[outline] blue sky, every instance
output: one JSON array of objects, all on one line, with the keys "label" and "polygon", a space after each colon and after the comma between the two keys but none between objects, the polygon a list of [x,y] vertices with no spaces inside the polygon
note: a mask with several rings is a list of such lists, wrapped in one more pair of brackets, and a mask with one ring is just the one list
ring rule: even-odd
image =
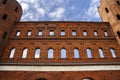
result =
[{"label": "blue sky", "polygon": [[101,21],[100,16],[99,16],[97,8],[98,8],[100,0],[17,0],[21,5],[23,9],[23,15],[21,19],[21,21]]}]

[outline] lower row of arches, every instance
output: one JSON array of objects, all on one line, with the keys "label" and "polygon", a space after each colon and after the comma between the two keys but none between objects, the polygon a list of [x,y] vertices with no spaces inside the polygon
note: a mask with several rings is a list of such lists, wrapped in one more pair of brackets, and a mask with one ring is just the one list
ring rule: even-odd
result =
[{"label": "lower row of arches", "polygon": [[[48,51],[47,55],[48,53],[47,57],[50,58],[55,58],[54,55],[55,54],[53,48],[49,48]],[[80,53],[78,48],[74,48],[73,52],[74,58],[81,58]],[[64,48],[62,48],[60,52],[60,57],[63,58],[67,58],[67,50]],[[41,53],[41,49],[39,48],[37,48],[35,49],[34,58],[40,58]],[[9,58],[14,58],[15,56],[16,53],[17,55],[16,51],[17,49],[16,48],[12,48],[10,51]],[[87,58],[93,58],[92,51],[90,48],[88,48],[87,47],[86,52],[85,54],[87,55]],[[28,48],[23,48],[22,53],[21,59],[22,58],[27,58],[28,52]],[[110,48],[109,51],[110,53],[109,54],[114,58],[118,57],[116,56],[116,52],[114,48]],[[105,58],[104,52],[102,48],[99,48],[98,51],[100,59],[101,58]]]}]

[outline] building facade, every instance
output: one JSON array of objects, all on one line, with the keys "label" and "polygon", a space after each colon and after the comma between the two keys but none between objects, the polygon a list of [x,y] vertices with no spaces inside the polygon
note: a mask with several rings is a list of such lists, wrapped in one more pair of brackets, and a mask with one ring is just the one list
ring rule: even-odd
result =
[{"label": "building facade", "polygon": [[[22,10],[20,5],[19,4],[16,0],[0,0],[0,10],[1,8],[0,15],[1,17],[0,22],[1,20],[0,27],[0,50],[1,48],[0,55],[0,79],[3,80],[29,80],[27,79],[34,80],[120,80],[120,39],[119,30],[120,32],[119,16],[116,15],[119,14],[120,7],[119,2],[120,4],[120,0],[111,0],[111,2],[108,1],[110,0],[101,0],[101,4],[99,8],[99,12],[104,22],[85,22],[77,21],[79,22],[69,21],[41,21],[33,22],[35,21],[27,22],[29,21],[23,22],[19,21],[22,14]],[[114,15],[113,13],[114,9],[119,11],[117,12],[116,10]],[[109,21],[109,17],[115,17],[110,20]],[[5,9],[10,8],[10,11]],[[114,8],[110,7],[112,6],[116,7]]]}]

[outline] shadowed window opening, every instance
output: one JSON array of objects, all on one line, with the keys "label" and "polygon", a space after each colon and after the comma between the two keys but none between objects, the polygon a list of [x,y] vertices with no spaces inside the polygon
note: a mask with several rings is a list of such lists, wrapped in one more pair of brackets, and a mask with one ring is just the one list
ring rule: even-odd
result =
[{"label": "shadowed window opening", "polygon": [[2,0],[2,3],[5,4],[7,3],[7,0]]},{"label": "shadowed window opening", "polygon": [[110,13],[109,12],[108,8],[105,8],[106,13]]},{"label": "shadowed window opening", "polygon": [[118,1],[116,1],[119,6],[120,4],[120,2]]},{"label": "shadowed window opening", "polygon": [[15,12],[18,12],[18,7],[16,7],[15,10]]},{"label": "shadowed window opening", "polygon": [[117,34],[120,39],[120,31],[118,31]]},{"label": "shadowed window opening", "polygon": [[7,14],[4,14],[2,17],[3,20],[6,20],[7,18]]},{"label": "shadowed window opening", "polygon": [[38,79],[34,79],[37,80],[46,80],[48,79],[40,78]]},{"label": "shadowed window opening", "polygon": [[120,15],[118,13],[116,16],[119,21],[120,19]]},{"label": "shadowed window opening", "polygon": [[3,32],[5,33],[3,34],[2,39],[5,39],[7,35],[7,32]]}]

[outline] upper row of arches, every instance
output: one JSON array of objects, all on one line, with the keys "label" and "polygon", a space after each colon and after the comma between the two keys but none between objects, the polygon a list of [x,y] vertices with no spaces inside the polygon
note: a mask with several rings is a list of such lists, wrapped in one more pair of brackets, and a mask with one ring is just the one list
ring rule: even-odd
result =
[{"label": "upper row of arches", "polygon": [[[63,47],[60,51],[60,57],[63,58],[67,58],[67,54],[70,54],[66,52],[68,51],[64,48]],[[51,49],[48,49],[48,53],[47,54],[48,58],[56,58],[54,56],[55,54],[53,48],[49,48]],[[78,48],[74,48],[73,52],[74,56],[74,58],[81,58],[80,53]],[[35,49],[34,58],[40,58],[41,53],[41,49],[39,48],[37,48]],[[93,58],[92,54],[93,56],[93,52],[92,51],[89,47],[88,49],[87,47],[85,55],[86,53],[87,57],[88,58]],[[9,59],[10,58],[14,58],[15,56],[16,53],[17,55],[16,50],[16,48],[12,48],[10,51]],[[22,55],[21,58],[27,58],[28,52],[28,48],[24,48],[22,51]],[[104,52],[102,48],[99,48],[98,51],[100,59],[101,58],[105,58],[105,56]],[[110,48],[110,56],[111,54],[113,58],[116,58],[116,56],[117,58],[116,53],[114,48]]]}]

